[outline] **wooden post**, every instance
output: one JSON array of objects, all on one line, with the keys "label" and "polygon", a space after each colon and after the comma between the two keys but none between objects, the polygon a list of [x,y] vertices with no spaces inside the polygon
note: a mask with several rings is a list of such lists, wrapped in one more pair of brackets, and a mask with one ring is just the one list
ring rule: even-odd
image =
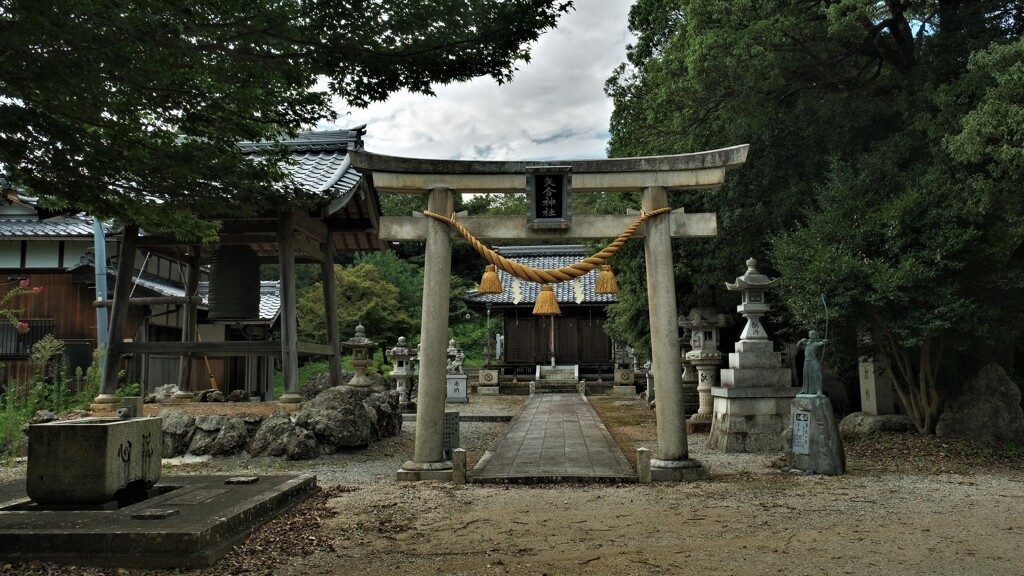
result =
[{"label": "wooden post", "polygon": [[330,382],[332,387],[341,385],[341,360],[335,276],[334,271],[334,258],[335,252],[332,239],[329,235],[323,248],[324,259],[322,263],[322,284],[324,296],[326,325],[328,344],[334,355],[328,357]]},{"label": "wooden post", "polygon": [[108,340],[105,353],[105,359],[100,394],[94,400],[94,404],[116,404],[121,402],[116,393],[121,352],[128,312],[128,301],[131,290],[133,276],[135,251],[139,228],[138,224],[129,224],[124,227],[118,263],[114,294],[114,301],[112,305]]},{"label": "wooden post", "polygon": [[[186,400],[193,399],[195,388],[192,378],[192,357],[190,353],[181,356],[179,361],[178,388],[175,398]],[[200,250],[198,246],[191,246],[187,259],[187,273],[185,289],[187,298],[196,295],[198,288],[200,272]],[[182,312],[182,342],[190,342],[195,341],[197,318],[197,304],[188,298]]]},{"label": "wooden post", "polygon": [[283,212],[278,221],[279,264],[281,287],[281,318],[282,324],[281,333],[282,369],[284,392],[279,401],[287,405],[298,405],[303,399],[298,393],[298,348],[296,306],[294,234],[294,215],[290,212]]}]

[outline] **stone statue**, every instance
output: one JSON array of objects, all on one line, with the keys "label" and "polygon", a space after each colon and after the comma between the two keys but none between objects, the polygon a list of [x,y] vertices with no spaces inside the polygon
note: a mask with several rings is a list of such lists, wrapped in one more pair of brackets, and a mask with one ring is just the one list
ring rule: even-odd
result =
[{"label": "stone statue", "polygon": [[819,349],[823,347],[827,342],[827,340],[819,338],[817,331],[811,330],[808,337],[800,340],[797,344],[797,349],[804,349],[803,383],[800,394],[806,394],[823,395],[821,366],[819,356]]},{"label": "stone statue", "polygon": [[499,333],[495,335],[496,343],[495,359],[500,360],[503,358],[504,344],[504,338],[503,334]]},{"label": "stone statue", "polygon": [[447,374],[464,374],[463,365],[465,358],[465,354],[458,348],[454,339],[451,339],[447,351]]}]

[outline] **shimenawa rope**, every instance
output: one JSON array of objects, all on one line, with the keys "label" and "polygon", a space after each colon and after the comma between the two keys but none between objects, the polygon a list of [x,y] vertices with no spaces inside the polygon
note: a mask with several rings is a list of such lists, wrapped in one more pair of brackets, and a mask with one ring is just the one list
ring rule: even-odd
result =
[{"label": "shimenawa rope", "polygon": [[479,253],[491,264],[520,279],[533,282],[553,284],[582,276],[606,263],[633,234],[639,226],[649,218],[672,211],[671,206],[644,213],[617,238],[602,250],[583,260],[568,266],[556,269],[538,269],[522,265],[507,259],[485,246],[452,217],[447,217],[428,211],[423,212],[425,216],[447,224],[457,231]]}]

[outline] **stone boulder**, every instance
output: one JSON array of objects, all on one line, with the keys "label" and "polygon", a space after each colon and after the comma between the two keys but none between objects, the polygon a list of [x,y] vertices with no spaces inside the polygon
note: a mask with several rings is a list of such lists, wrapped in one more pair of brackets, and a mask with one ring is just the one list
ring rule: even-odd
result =
[{"label": "stone boulder", "polygon": [[840,475],[845,473],[846,467],[845,453],[838,427],[835,420],[833,408],[828,397],[821,395],[806,395],[800,394],[791,403],[790,424],[783,432],[783,447],[788,469],[808,473],[830,475]]},{"label": "stone boulder", "polygon": [[339,386],[322,392],[304,406],[296,415],[296,425],[313,432],[325,451],[329,454],[345,449],[364,447],[373,439],[371,414],[375,416],[375,411],[366,408],[363,401],[373,394],[372,390]]},{"label": "stone boulder", "polygon": [[195,417],[194,423],[196,428],[188,448],[188,453],[195,455],[206,455],[211,453],[211,447],[219,435],[222,427],[227,420],[227,416],[204,415],[200,415]]},{"label": "stone boulder", "polygon": [[168,401],[174,398],[175,394],[179,392],[179,387],[175,384],[165,384],[154,389],[153,393],[147,397],[147,399],[152,398],[152,402],[163,403]]},{"label": "stone boulder", "polygon": [[232,391],[224,398],[228,402],[248,402],[249,398],[248,394],[244,390],[238,389]]},{"label": "stone boulder", "polygon": [[319,446],[315,435],[312,431],[302,428],[296,427],[293,432],[284,437],[285,453],[288,460],[304,460],[317,458],[320,454]]},{"label": "stone boulder", "polygon": [[848,415],[841,420],[839,428],[841,433],[845,435],[857,435],[881,432],[888,433],[903,433],[917,431],[909,416],[900,414],[877,415],[864,412],[856,412]]},{"label": "stone boulder", "polygon": [[286,454],[285,438],[295,433],[295,424],[292,420],[290,414],[282,409],[278,409],[263,421],[250,442],[248,451],[251,456],[281,456]]},{"label": "stone boulder", "polygon": [[195,400],[199,402],[225,402],[225,395],[219,389],[206,389],[199,392],[195,393]]},{"label": "stone boulder", "polygon": [[[236,416],[227,420],[220,429],[216,439],[209,445],[209,453],[213,455],[219,455],[223,456],[235,454],[243,450],[246,446],[251,436],[250,427],[246,416]],[[257,417],[257,424],[259,420]]]},{"label": "stone boulder", "polygon": [[35,424],[39,424],[57,421],[57,416],[53,411],[43,409],[45,410],[39,410],[30,418],[26,424],[22,426],[22,431],[24,434],[28,434],[29,426]]},{"label": "stone boulder", "polygon": [[373,393],[363,402],[364,406],[371,415],[371,435],[373,440],[396,436],[400,433],[403,421],[400,403],[400,394],[395,390]]},{"label": "stone boulder", "polygon": [[936,436],[942,438],[958,438],[993,445],[1008,444],[1024,444],[1024,413],[1021,408],[1021,391],[998,364],[990,363],[979,370],[977,374],[964,386],[959,395],[948,402],[936,426]]},{"label": "stone boulder", "polygon": [[189,448],[195,429],[195,418],[180,411],[164,409],[160,414],[162,421],[163,457],[168,458],[183,455]]}]

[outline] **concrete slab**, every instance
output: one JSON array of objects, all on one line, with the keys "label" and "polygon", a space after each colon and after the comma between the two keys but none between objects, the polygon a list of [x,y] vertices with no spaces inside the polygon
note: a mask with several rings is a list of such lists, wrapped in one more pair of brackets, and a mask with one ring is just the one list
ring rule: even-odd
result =
[{"label": "concrete slab", "polygon": [[512,421],[508,429],[483,456],[469,476],[470,483],[495,483],[604,482],[637,482],[637,475],[585,397],[579,394],[539,394],[531,397]]},{"label": "concrete slab", "polygon": [[292,507],[315,491],[316,479],[312,476],[277,475],[273,476],[166,476],[152,489],[157,495],[146,500],[111,510],[55,510],[40,506],[27,499],[24,480],[0,484],[0,560],[7,562],[39,560],[74,564],[131,568],[192,568],[212,565],[263,523]]}]

